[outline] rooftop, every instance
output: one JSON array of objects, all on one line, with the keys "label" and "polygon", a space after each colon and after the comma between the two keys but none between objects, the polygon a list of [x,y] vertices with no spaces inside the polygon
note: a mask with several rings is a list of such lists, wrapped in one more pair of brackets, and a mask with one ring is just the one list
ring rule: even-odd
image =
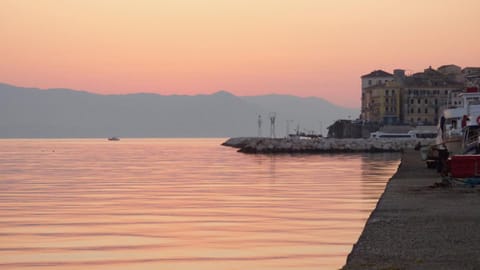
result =
[{"label": "rooftop", "polygon": [[361,78],[367,78],[384,77],[393,77],[393,75],[389,73],[382,70],[376,70],[368,74],[361,76]]}]

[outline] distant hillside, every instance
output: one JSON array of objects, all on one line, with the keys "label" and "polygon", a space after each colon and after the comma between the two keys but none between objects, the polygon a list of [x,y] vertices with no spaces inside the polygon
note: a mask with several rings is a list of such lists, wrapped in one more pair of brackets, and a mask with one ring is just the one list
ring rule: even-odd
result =
[{"label": "distant hillside", "polygon": [[128,137],[216,137],[253,136],[257,134],[257,116],[262,114],[263,122],[262,135],[269,135],[268,112],[277,112],[276,136],[286,136],[286,120],[290,120],[290,131],[292,132],[299,122],[301,129],[319,131],[321,125],[325,128],[339,118],[356,117],[360,111],[336,106],[320,98],[302,98],[293,96],[275,95],[240,97],[221,91],[211,95],[181,96],[176,95],[166,96],[155,94],[104,95],[66,89],[50,89],[46,90],[17,87],[0,83],[0,138],[18,138],[107,137],[111,136]]}]

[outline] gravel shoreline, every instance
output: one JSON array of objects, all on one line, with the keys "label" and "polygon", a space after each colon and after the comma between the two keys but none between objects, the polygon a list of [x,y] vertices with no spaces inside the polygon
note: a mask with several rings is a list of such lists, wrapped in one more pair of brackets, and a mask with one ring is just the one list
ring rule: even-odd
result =
[{"label": "gravel shoreline", "polygon": [[407,151],[402,156],[402,161],[396,173],[390,180],[375,209],[370,216],[360,237],[348,257],[344,270],[363,269],[436,269],[480,269],[480,189],[457,186],[452,188],[432,187],[436,182],[441,182],[440,176],[433,170],[426,169],[425,163],[421,161],[419,152]]}]

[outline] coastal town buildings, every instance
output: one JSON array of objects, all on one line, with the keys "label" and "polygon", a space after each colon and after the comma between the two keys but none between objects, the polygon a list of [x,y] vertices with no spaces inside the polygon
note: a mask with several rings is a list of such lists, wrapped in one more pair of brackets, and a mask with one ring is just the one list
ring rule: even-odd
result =
[{"label": "coastal town buildings", "polygon": [[362,87],[362,97],[361,95],[362,102],[361,115],[360,119],[367,119],[367,113],[369,113],[369,117],[373,117],[373,113],[374,109],[369,107],[371,104],[372,94],[366,89],[376,86],[381,85],[385,83],[394,79],[393,75],[382,70],[376,70],[361,77]]},{"label": "coastal town buildings", "polygon": [[401,120],[401,111],[400,102],[401,98],[400,93],[400,88],[398,82],[392,80],[387,82],[367,87],[364,90],[364,95],[366,102],[364,108],[361,109],[366,118],[373,122],[378,122],[390,124],[399,124]]},{"label": "coastal town buildings", "polygon": [[476,87],[480,86],[480,67],[467,67],[462,70],[462,74],[465,79],[465,82],[467,86],[472,87]]},{"label": "coastal town buildings", "polygon": [[449,106],[449,97],[454,93],[458,93],[462,92],[464,88],[464,84],[458,81],[454,80],[454,76],[446,75],[430,67],[421,72],[413,74],[405,79],[403,94],[403,113],[402,122],[406,124],[417,125],[436,125],[442,111]]},{"label": "coastal town buildings", "polygon": [[362,84],[362,103],[360,119],[364,122],[371,122],[390,125],[400,124],[421,125],[436,125],[443,110],[448,107],[461,105],[461,101],[460,94],[470,87],[477,89],[480,83],[480,68],[472,67],[464,68],[454,65],[445,65],[435,69],[430,67],[421,72],[413,74],[407,76],[404,70],[397,69],[391,74],[382,70],[376,70],[368,74],[361,76]]},{"label": "coastal town buildings", "polygon": [[444,75],[448,77],[449,80],[462,83],[465,81],[464,75],[462,74],[462,70],[460,66],[454,65],[444,65],[437,68],[437,71]]}]

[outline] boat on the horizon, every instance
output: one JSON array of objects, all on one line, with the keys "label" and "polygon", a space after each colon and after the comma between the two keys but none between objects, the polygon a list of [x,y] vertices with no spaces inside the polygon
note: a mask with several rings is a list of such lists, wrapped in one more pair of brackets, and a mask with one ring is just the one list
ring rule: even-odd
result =
[{"label": "boat on the horizon", "polygon": [[121,139],[117,137],[109,137],[108,140],[111,141],[118,141]]}]

